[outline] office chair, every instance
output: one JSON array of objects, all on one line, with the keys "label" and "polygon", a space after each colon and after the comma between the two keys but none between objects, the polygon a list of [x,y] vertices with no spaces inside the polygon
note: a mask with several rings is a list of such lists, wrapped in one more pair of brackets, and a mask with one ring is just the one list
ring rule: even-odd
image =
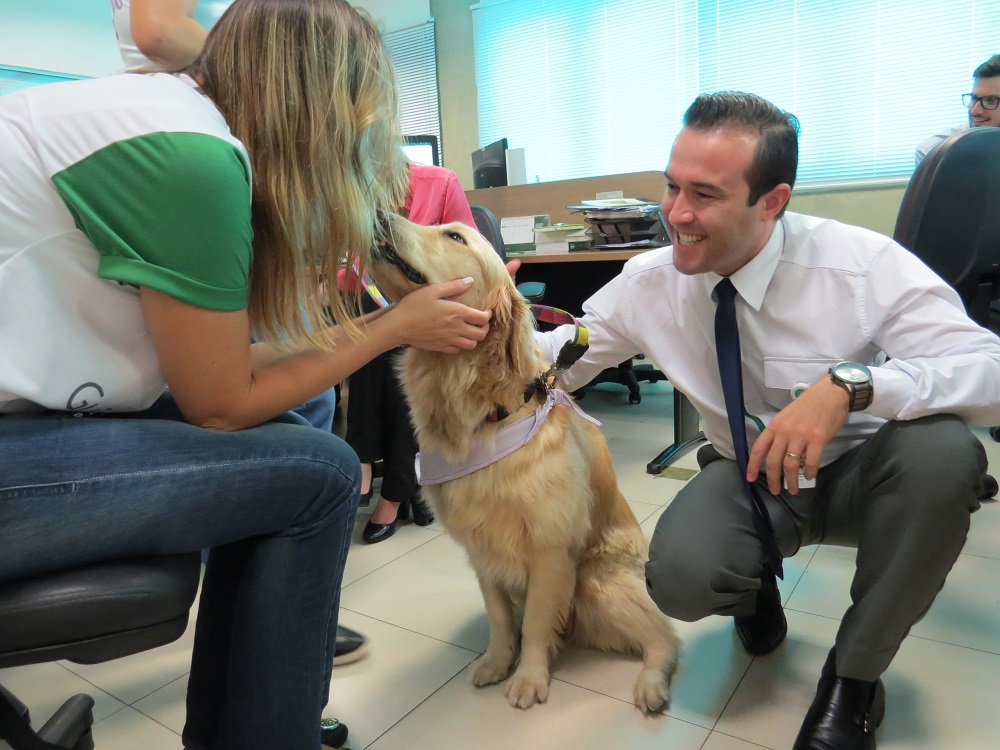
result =
[{"label": "office chair", "polygon": [[1000,128],[982,127],[959,132],[939,144],[920,163],[911,178],[900,205],[893,238],[917,256],[958,292],[970,317],[981,325],[988,326],[991,302],[1000,296]]},{"label": "office chair", "polygon": [[[84,664],[99,663],[149,649],[177,640],[186,629],[190,609],[198,589],[201,563],[199,552],[106,562],[0,583],[0,669],[63,659]],[[0,685],[0,737],[15,750],[52,750],[59,748],[94,750],[91,730],[93,699],[83,694],[71,697],[37,733],[31,730],[28,709]]]},{"label": "office chair", "polygon": [[[478,230],[488,242],[492,245],[502,261],[507,262],[506,251],[499,224],[495,216],[488,208],[476,205],[470,206]],[[540,304],[544,298],[545,286],[543,282],[523,282],[516,285],[519,293],[531,304]]]},{"label": "office chair", "polygon": [[[957,291],[971,319],[985,327],[989,327],[991,309],[1000,295],[1000,151],[1000,128],[979,127],[954,134],[934,148],[917,167],[904,193],[896,223],[894,239],[915,254]],[[1000,441],[1000,425],[990,428],[992,439]]]}]

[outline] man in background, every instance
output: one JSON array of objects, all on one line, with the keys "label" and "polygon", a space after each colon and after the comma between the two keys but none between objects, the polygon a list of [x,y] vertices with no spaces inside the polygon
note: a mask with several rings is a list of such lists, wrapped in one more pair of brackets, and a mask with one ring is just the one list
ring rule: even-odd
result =
[{"label": "man in background", "polygon": [[968,124],[951,127],[927,139],[915,151],[915,161],[918,165],[931,149],[950,136],[971,127],[1000,126],[1000,61],[1000,54],[995,54],[975,69],[973,78],[974,84],[972,92],[963,96],[963,101],[968,108]]}]

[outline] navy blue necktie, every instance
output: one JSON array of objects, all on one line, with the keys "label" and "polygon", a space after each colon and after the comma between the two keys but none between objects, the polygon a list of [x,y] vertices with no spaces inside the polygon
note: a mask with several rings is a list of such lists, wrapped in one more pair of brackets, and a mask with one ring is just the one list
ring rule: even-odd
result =
[{"label": "navy blue necktie", "polygon": [[715,320],[715,331],[718,363],[727,413],[738,467],[745,486],[750,497],[755,528],[763,546],[766,566],[777,576],[783,578],[782,558],[774,536],[773,527],[768,511],[760,497],[755,486],[746,479],[749,453],[746,432],[742,374],[742,363],[735,303],[737,292],[729,278],[723,278],[715,288],[718,301]]}]

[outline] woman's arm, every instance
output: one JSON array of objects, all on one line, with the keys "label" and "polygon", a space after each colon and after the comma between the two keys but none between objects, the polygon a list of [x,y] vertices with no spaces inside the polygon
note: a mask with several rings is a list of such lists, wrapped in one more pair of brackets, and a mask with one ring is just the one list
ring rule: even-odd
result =
[{"label": "woman's arm", "polygon": [[193,424],[212,429],[230,431],[251,427],[264,422],[304,402],[335,385],[378,354],[405,343],[423,348],[452,353],[472,348],[486,336],[490,311],[478,311],[448,299],[469,289],[471,278],[429,286],[412,293],[388,311],[365,318],[361,338],[352,338],[339,328],[329,329],[334,350],[329,352],[313,349],[284,353],[265,345],[251,345],[247,311],[221,312],[192,306],[160,292],[141,287],[143,311],[160,364],[162,374],[185,417]]},{"label": "woman's arm", "polygon": [[170,69],[179,69],[191,64],[201,51],[208,33],[193,17],[197,6],[197,0],[131,0],[129,8],[129,24],[135,44],[144,55]]}]

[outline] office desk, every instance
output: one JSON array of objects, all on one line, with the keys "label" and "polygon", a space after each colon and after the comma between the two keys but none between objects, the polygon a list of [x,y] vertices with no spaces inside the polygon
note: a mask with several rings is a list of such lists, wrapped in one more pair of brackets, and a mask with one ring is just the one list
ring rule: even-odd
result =
[{"label": "office desk", "polygon": [[523,264],[546,263],[569,263],[595,261],[603,262],[616,261],[621,263],[647,250],[641,249],[633,249],[631,250],[597,250],[575,251],[567,253],[525,254],[511,254],[510,258],[519,258]]},{"label": "office desk", "polygon": [[518,258],[522,264],[517,274],[517,282],[533,281],[544,282],[546,286],[546,302],[576,315],[581,314],[583,302],[619,274],[626,260],[639,254],[644,250],[626,250],[622,251],[578,251],[567,253],[510,255],[509,259]]},{"label": "office desk", "polygon": [[[519,259],[522,265],[517,273],[517,282],[540,281],[546,284],[546,302],[576,315],[581,315],[583,303],[595,292],[620,273],[625,261],[646,250],[601,250],[564,253],[511,255]],[[646,465],[649,474],[658,474],[676,458],[705,438],[700,429],[698,413],[682,393],[674,388],[673,399],[673,419],[674,441]]]}]

